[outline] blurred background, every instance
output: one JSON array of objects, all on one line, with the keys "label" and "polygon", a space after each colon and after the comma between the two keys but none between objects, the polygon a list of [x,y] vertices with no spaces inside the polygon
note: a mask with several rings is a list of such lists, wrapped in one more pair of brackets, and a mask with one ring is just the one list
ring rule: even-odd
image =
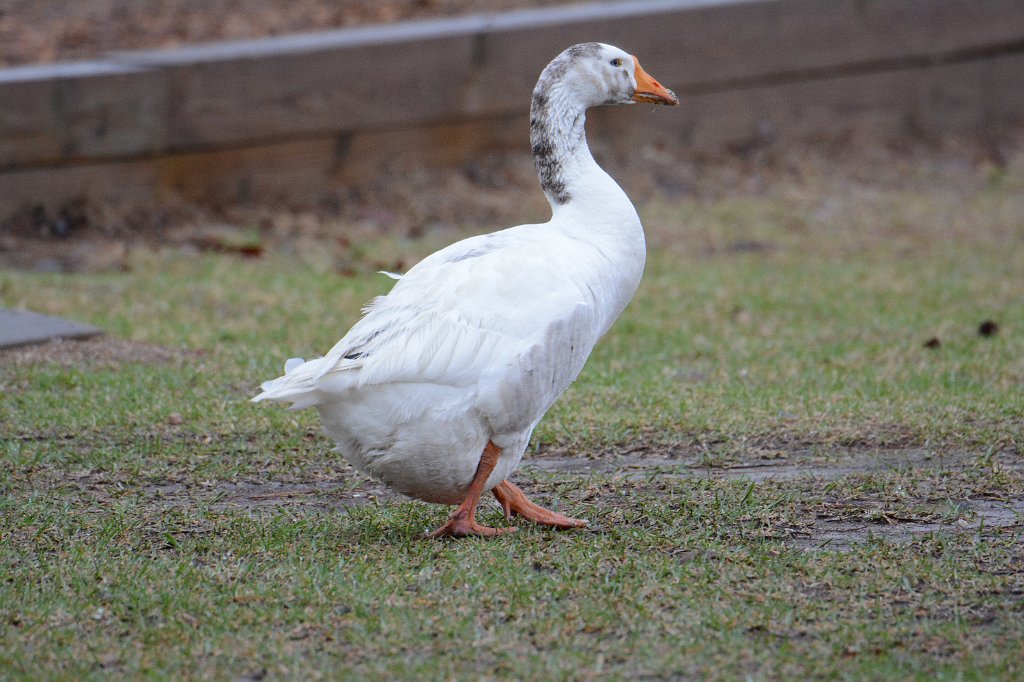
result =
[{"label": "blurred background", "polygon": [[834,172],[895,183],[902,159],[935,154],[977,179],[1004,168],[1017,150],[1024,98],[1024,5],[1010,0],[896,0],[887,2],[790,0],[731,1],[683,0],[578,3],[543,0],[234,1],[148,0],[0,0],[0,265],[24,269],[92,271],[129,268],[128,253],[138,244],[167,244],[255,255],[276,243],[329,238],[339,273],[354,267],[352,245],[365,232],[415,236],[473,225],[488,229],[547,216],[528,155],[528,98],[542,65],[571,43],[600,39],[635,53],[650,72],[682,96],[683,106],[671,112],[596,110],[590,114],[590,140],[596,156],[636,199],[765,192],[779,173],[794,173],[796,156]]},{"label": "blurred background", "polygon": [[[7,679],[842,679],[1022,679],[1024,628],[1024,4],[1021,0],[647,0],[579,3],[526,0],[0,0],[0,339],[37,313],[85,323],[88,339],[0,348],[0,678]],[[592,520],[588,532],[553,534],[529,527],[493,542],[433,543],[420,540],[448,511],[404,500],[348,466],[323,435],[316,411],[287,412],[247,401],[290,357],[322,355],[393,281],[377,271],[400,272],[458,238],[549,218],[530,155],[528,107],[541,68],[570,44],[594,40],[617,44],[681,97],[679,107],[608,107],[588,112],[588,141],[595,156],[634,201],[647,235],[648,259],[637,296],[592,354],[580,377],[539,423],[516,479],[537,502]]]}]

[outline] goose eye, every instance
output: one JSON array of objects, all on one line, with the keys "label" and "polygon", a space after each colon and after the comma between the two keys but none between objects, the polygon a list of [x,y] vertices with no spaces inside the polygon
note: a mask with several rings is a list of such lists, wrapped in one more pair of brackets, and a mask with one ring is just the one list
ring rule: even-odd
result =
[{"label": "goose eye", "polygon": [[622,62],[621,58],[615,58],[611,60],[610,64],[614,67],[620,67],[622,66]]}]

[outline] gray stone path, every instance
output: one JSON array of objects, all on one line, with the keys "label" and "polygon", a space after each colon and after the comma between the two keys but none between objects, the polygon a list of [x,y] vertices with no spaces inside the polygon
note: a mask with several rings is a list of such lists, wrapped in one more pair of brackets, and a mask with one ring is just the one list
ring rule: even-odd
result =
[{"label": "gray stone path", "polygon": [[4,348],[45,342],[60,338],[86,338],[103,334],[102,330],[85,324],[60,318],[22,310],[13,310],[0,308],[0,348]]}]

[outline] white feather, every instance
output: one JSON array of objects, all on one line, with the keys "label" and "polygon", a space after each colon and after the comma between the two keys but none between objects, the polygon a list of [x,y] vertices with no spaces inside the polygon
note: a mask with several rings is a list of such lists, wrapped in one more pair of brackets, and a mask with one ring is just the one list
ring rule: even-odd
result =
[{"label": "white feather", "polygon": [[[645,249],[642,228],[632,204],[614,181],[595,164],[584,142],[573,147],[567,142],[560,161],[572,200],[554,204],[549,223],[524,225],[460,241],[425,258],[402,276],[383,273],[398,280],[390,292],[368,304],[360,321],[322,358],[305,362],[293,358],[286,363],[284,376],[263,384],[263,393],[254,398],[291,402],[294,409],[315,406],[343,456],[358,468],[385,481],[402,492],[431,502],[460,502],[488,440],[504,451],[486,487],[494,487],[517,466],[537,422],[580,372],[596,341],[604,334],[634,294],[644,267]],[[563,104],[574,109],[552,114],[572,122],[599,93],[586,93],[584,100]],[[585,87],[604,87],[592,78]],[[609,47],[615,57],[626,54]]]}]

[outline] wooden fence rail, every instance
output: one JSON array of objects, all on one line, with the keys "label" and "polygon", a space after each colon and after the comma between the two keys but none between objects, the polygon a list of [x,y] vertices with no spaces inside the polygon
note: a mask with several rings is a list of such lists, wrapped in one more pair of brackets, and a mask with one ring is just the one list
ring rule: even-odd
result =
[{"label": "wooden fence rail", "polygon": [[[158,51],[114,53],[101,60],[0,70],[0,216],[26,204],[52,205],[79,196],[144,196],[169,189],[188,195],[232,200],[263,193],[316,192],[398,158],[414,163],[454,163],[484,149],[525,146],[525,117],[536,76],[549,59],[571,43],[593,40],[614,43],[638,55],[647,69],[683,97],[683,107],[634,120],[615,133],[620,145],[642,139],[701,148],[855,130],[887,137],[909,132],[991,131],[1024,115],[1024,3],[1019,0],[636,0],[366,27]],[[591,118],[595,126],[614,126],[622,112],[602,109]]]}]

